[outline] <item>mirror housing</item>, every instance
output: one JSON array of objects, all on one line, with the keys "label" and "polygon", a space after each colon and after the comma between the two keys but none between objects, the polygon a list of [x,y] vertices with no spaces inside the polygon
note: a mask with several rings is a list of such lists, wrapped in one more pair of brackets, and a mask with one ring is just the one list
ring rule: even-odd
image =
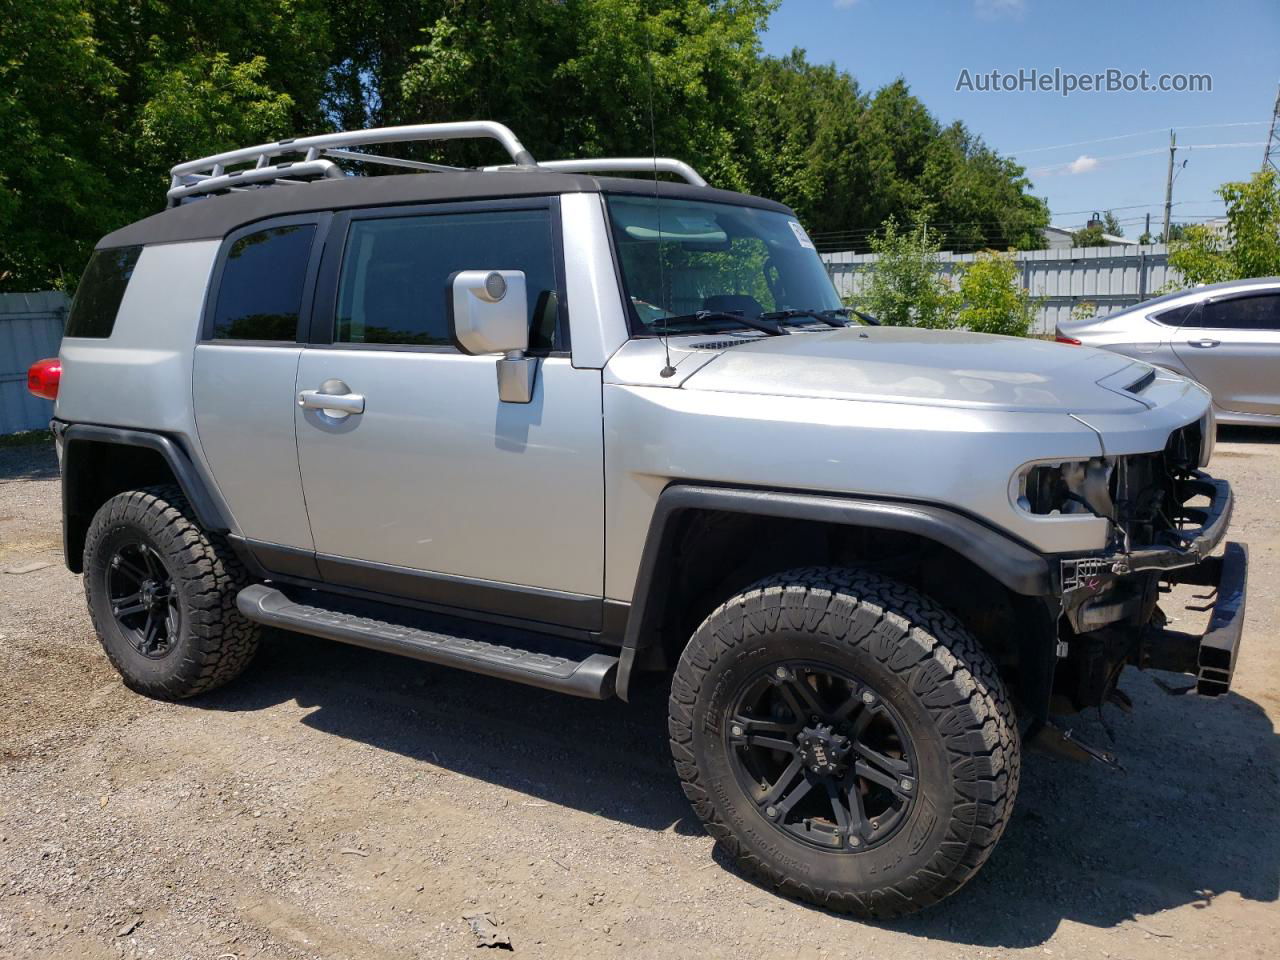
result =
[{"label": "mirror housing", "polygon": [[470,355],[478,355],[524,351],[528,348],[528,309],[525,274],[517,270],[464,270],[451,276],[448,304],[450,335],[458,350]]},{"label": "mirror housing", "polygon": [[497,378],[499,398],[502,402],[527,403],[532,401],[538,360],[525,356],[529,338],[528,300],[524,272],[516,270],[468,270],[456,273],[450,278],[447,298],[449,330],[452,341],[459,350],[467,355],[504,354],[497,362]]}]

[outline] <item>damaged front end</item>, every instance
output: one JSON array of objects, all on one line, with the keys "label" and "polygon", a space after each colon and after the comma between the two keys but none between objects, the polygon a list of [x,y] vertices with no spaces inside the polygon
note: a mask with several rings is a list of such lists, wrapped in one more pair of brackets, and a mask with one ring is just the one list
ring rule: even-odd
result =
[{"label": "damaged front end", "polygon": [[[1016,492],[1020,508],[1041,515],[1087,513],[1108,520],[1109,542],[1104,550],[1059,559],[1057,572],[1061,599],[1057,664],[1049,712],[1062,715],[1111,702],[1128,706],[1116,683],[1125,665],[1194,675],[1196,693],[1216,697],[1230,688],[1244,618],[1248,559],[1246,546],[1229,542],[1220,556],[1212,556],[1224,541],[1234,503],[1230,485],[1203,472],[1212,444],[1213,422],[1208,418],[1174,432],[1161,452],[1058,464],[1037,464],[1022,472]],[[1189,601],[1179,620],[1209,612],[1209,623],[1202,633],[1175,631],[1161,601],[1178,592],[1179,584],[1202,588]]]}]

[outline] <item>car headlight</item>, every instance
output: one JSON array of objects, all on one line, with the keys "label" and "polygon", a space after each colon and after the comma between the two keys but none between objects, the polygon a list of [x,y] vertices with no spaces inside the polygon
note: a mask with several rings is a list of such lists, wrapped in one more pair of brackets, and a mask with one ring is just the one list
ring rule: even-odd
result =
[{"label": "car headlight", "polygon": [[1081,514],[1111,519],[1115,518],[1115,508],[1110,489],[1114,463],[1104,458],[1096,457],[1091,459],[1036,463],[1025,465],[1011,478],[1010,497],[1020,510],[1038,516]]}]

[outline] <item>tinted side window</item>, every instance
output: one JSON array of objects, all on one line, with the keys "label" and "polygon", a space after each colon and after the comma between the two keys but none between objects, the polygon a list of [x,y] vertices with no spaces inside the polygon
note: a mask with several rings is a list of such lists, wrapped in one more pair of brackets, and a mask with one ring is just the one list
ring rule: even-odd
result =
[{"label": "tinted side window", "polygon": [[1153,314],[1152,317],[1160,324],[1173,327],[1177,327],[1185,324],[1198,304],[1192,303]]},{"label": "tinted side window", "polygon": [[141,245],[97,251],[93,254],[77,288],[65,329],[65,336],[103,338],[111,336],[119,307],[141,251]]},{"label": "tinted side window", "polygon": [[339,282],[334,342],[414,345],[450,345],[446,311],[448,279],[455,272],[468,269],[508,269],[526,273],[531,348],[552,346],[558,308],[549,210],[541,209],[440,214],[353,221],[350,227]]},{"label": "tinted side window", "polygon": [[224,264],[214,312],[212,338],[267,341],[295,341],[306,278],[316,227],[313,223],[269,228],[240,237],[231,246]]},{"label": "tinted side window", "polygon": [[1202,326],[1207,328],[1257,330],[1280,330],[1280,294],[1265,294],[1255,296],[1241,297],[1205,304]]}]

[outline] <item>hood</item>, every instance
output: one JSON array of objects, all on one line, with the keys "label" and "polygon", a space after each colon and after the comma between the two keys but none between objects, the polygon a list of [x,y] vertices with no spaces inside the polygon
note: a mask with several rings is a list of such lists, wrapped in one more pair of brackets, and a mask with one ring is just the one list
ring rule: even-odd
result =
[{"label": "hood", "polygon": [[1130,381],[1121,374],[1131,367],[1135,382],[1151,368],[1147,365],[1106,351],[1045,341],[952,331],[941,331],[896,327],[853,327],[820,332],[800,331],[791,335],[747,340],[724,350],[685,379],[682,389],[1004,410],[1085,413],[1124,413],[1144,411],[1148,406],[1123,389]]}]

